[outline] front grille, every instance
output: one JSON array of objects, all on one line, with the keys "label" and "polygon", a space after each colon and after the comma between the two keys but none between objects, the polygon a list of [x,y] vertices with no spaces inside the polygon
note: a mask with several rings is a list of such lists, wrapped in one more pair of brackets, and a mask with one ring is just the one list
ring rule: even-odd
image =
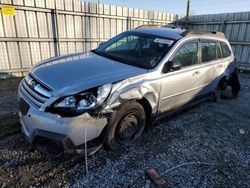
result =
[{"label": "front grille", "polygon": [[20,92],[25,98],[37,108],[39,108],[50,98],[52,91],[38,81],[33,77],[30,75],[28,75],[22,82],[20,86]]}]

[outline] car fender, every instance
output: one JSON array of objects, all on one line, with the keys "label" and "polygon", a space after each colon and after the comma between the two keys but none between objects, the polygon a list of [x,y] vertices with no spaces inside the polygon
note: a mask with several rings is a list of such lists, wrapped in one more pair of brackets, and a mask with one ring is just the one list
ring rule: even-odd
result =
[{"label": "car fender", "polygon": [[152,114],[156,114],[158,106],[160,87],[161,82],[160,81],[160,76],[155,73],[148,73],[146,74],[127,79],[114,84],[110,95],[104,108],[106,110],[110,110],[118,108],[120,105],[127,101],[131,100],[135,100],[146,99],[150,105],[152,110]]}]

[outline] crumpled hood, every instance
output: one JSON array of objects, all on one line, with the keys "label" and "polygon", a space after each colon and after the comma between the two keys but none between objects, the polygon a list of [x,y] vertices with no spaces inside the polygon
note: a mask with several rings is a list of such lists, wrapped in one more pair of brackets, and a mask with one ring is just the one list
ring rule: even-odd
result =
[{"label": "crumpled hood", "polygon": [[79,92],[95,87],[125,79],[131,77],[146,73],[147,70],[128,65],[109,59],[99,56],[92,52],[84,52],[70,55],[52,58],[38,64],[32,69],[31,74],[43,83],[52,88],[54,92],[53,95],[56,96],[61,96],[73,94]]}]

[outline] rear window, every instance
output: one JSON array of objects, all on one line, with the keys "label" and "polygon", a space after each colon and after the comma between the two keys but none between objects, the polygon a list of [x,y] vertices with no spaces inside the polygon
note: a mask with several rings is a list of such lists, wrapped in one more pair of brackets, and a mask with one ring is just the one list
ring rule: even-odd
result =
[{"label": "rear window", "polygon": [[202,57],[202,62],[207,62],[221,58],[222,58],[220,47],[219,43],[213,42],[203,42],[201,43]]},{"label": "rear window", "polygon": [[231,51],[227,44],[225,43],[221,43],[222,53],[223,53],[223,57],[227,57],[231,55]]},{"label": "rear window", "polygon": [[201,43],[202,55],[202,62],[206,62],[214,60],[217,58],[216,53],[216,43],[211,42],[207,42],[205,43]]}]

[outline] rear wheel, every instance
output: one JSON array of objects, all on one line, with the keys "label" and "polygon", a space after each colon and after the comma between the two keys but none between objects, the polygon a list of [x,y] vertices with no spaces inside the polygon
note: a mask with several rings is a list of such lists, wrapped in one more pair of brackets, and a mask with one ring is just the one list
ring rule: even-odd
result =
[{"label": "rear wheel", "polygon": [[231,76],[229,80],[228,81],[226,80],[225,79],[221,81],[220,86],[221,90],[221,94],[223,98],[228,99],[236,98],[240,90],[240,83],[238,77],[237,71],[235,71]]},{"label": "rear wheel", "polygon": [[117,112],[117,113],[112,126],[108,133],[108,135],[105,142],[105,146],[110,149],[118,149],[129,144],[130,143],[140,136],[144,129],[146,122],[146,115],[144,109],[140,103],[133,101],[129,101],[121,106]]},{"label": "rear wheel", "polygon": [[218,85],[214,90],[212,94],[211,99],[212,101],[217,103],[220,102],[221,95],[221,91],[219,85]]},{"label": "rear wheel", "polygon": [[231,87],[231,93],[234,99],[235,98],[237,97],[240,90],[240,84],[237,71],[236,69],[229,80],[229,83],[228,83]]}]

